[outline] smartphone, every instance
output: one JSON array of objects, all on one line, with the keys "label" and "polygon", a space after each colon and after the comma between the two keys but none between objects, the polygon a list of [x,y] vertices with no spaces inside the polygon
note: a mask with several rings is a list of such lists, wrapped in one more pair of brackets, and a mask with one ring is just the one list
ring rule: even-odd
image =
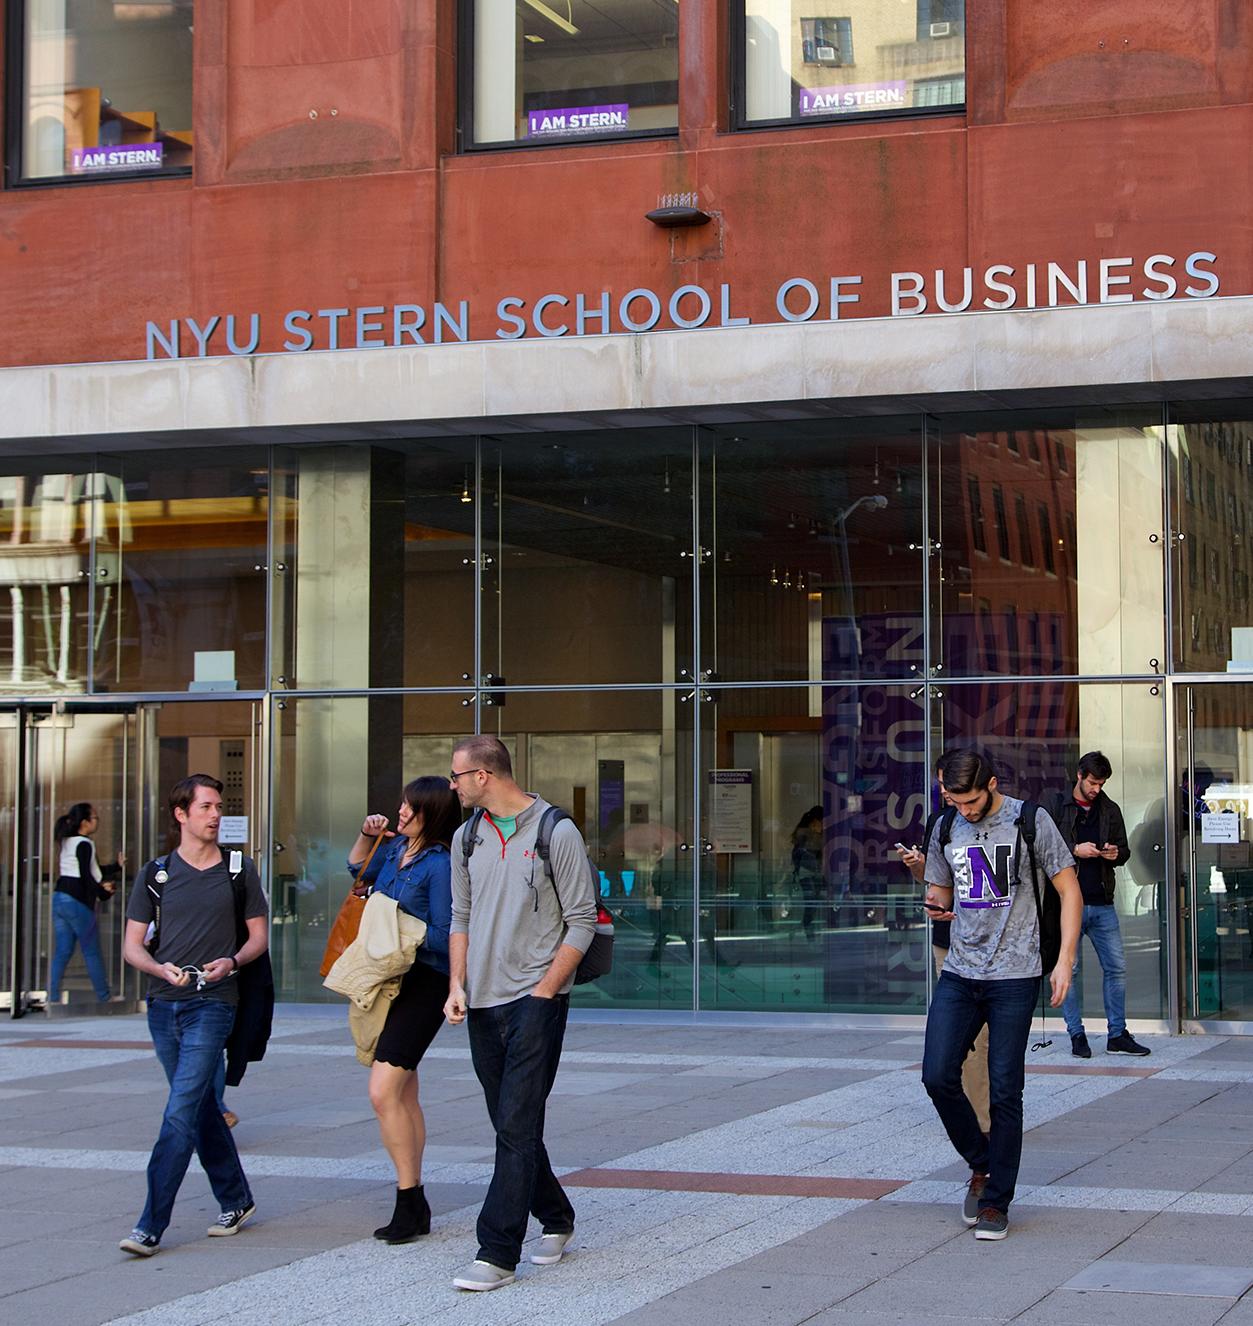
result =
[{"label": "smartphone", "polygon": [[898,850],[907,852],[913,850],[906,846],[903,842],[897,841],[894,845]]},{"label": "smartphone", "polygon": [[948,910],[944,907],[924,900],[921,904],[927,910],[934,913],[941,913]]}]

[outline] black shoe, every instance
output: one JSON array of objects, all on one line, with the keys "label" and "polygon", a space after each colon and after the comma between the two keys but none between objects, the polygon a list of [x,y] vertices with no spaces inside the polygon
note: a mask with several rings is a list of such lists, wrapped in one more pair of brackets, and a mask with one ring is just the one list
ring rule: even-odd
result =
[{"label": "black shoe", "polygon": [[1118,1035],[1109,1037],[1107,1041],[1106,1052],[1139,1056],[1147,1056],[1151,1054],[1151,1050],[1135,1041],[1130,1033],[1125,1030]]},{"label": "black shoe", "polygon": [[396,1202],[391,1221],[386,1225],[373,1231],[374,1237],[390,1244],[407,1243],[430,1232],[431,1212],[424,1195],[423,1187],[419,1185],[411,1188],[396,1190]]},{"label": "black shoe", "polygon": [[1085,1033],[1080,1033],[1071,1036],[1072,1056],[1087,1059],[1092,1057],[1091,1048]]},{"label": "black shoe", "polygon": [[127,1252],[135,1256],[147,1258],[156,1254],[160,1249],[160,1242],[157,1236],[135,1228],[130,1235],[119,1241],[119,1249]]},{"label": "black shoe", "polygon": [[977,1222],[974,1228],[974,1237],[978,1240],[1002,1240],[1007,1237],[1008,1229],[1008,1221],[1006,1213],[991,1207],[985,1207],[979,1213]]},{"label": "black shoe", "polygon": [[987,1175],[972,1173],[963,1205],[963,1219],[967,1226],[973,1226],[977,1223],[982,1207],[982,1198],[987,1179]]},{"label": "black shoe", "polygon": [[219,1216],[215,1224],[208,1228],[207,1235],[215,1237],[232,1236],[236,1234],[246,1222],[250,1220],[255,1213],[255,1204],[250,1202],[246,1207],[222,1212]]}]

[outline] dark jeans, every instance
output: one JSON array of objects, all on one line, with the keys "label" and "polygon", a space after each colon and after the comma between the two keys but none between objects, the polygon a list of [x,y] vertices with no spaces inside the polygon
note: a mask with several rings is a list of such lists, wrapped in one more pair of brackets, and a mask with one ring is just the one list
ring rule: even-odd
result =
[{"label": "dark jeans", "polygon": [[136,1228],[160,1238],[170,1222],[173,1205],[193,1152],[197,1155],[223,1212],[250,1206],[252,1197],[231,1133],[218,1109],[213,1080],[235,1017],[235,1006],[213,998],[194,997],[178,1000],[150,1000],[147,1020],[157,1056],[171,1086],[159,1134],[148,1165],[148,1198]]},{"label": "dark jeans", "polygon": [[95,911],[67,893],[58,891],[52,897],[52,914],[55,943],[49,978],[48,1003],[60,1002],[62,979],[76,942],[80,945],[85,963],[98,1000],[104,1002],[110,998],[110,990],[101,952],[97,916]]},{"label": "dark jeans", "polygon": [[572,1232],[575,1212],[552,1170],[543,1140],[545,1104],[557,1073],[568,1011],[568,995],[545,999],[528,996],[500,1006],[468,1010],[468,1027],[473,1066],[485,1093],[487,1109],[497,1137],[494,1173],[477,1224],[478,1258],[511,1271],[518,1263],[530,1213],[540,1221],[544,1232]]},{"label": "dark jeans", "polygon": [[[953,1145],[974,1172],[988,1175],[983,1197],[984,1205],[1006,1212],[1014,1195],[1022,1148],[1025,1059],[1032,1017],[1040,992],[1041,978],[972,981],[945,970],[938,980],[928,1014],[922,1072],[923,1083]],[[973,1107],[962,1089],[961,1067],[973,1042],[985,1023],[988,1029],[988,1063],[990,1135],[983,1135]]]}]

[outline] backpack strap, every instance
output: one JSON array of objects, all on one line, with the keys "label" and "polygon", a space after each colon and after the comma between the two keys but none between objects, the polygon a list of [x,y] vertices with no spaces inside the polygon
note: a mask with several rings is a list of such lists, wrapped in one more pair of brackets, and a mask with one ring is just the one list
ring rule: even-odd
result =
[{"label": "backpack strap", "polygon": [[247,942],[245,866],[242,853],[232,850],[227,856],[228,871],[233,895],[236,929],[236,942],[240,946]]},{"label": "backpack strap", "polygon": [[540,858],[551,883],[556,891],[555,877],[551,861],[551,841],[553,832],[559,823],[572,818],[566,810],[550,805],[543,813],[537,827],[535,846],[536,853]]},{"label": "backpack strap", "polygon": [[463,867],[468,873],[469,859],[478,841],[478,830],[485,812],[481,806],[473,810],[469,818],[464,824],[462,832],[461,851]]},{"label": "backpack strap", "polygon": [[939,828],[940,832],[939,845],[942,852],[951,842],[952,830],[956,815],[956,808],[948,805],[943,812],[939,821]]},{"label": "backpack strap", "polygon": [[1041,935],[1043,934],[1043,907],[1038,881],[1038,872],[1034,848],[1036,836],[1036,821],[1040,807],[1033,801],[1025,800],[1016,823],[1017,833],[1013,863],[1014,878],[1019,879],[1021,847],[1024,842],[1027,847],[1034,901]]},{"label": "backpack strap", "polygon": [[162,893],[165,879],[158,879],[158,874],[164,874],[168,861],[168,855],[163,855],[148,862],[144,870],[143,883],[152,900],[153,910],[152,934],[145,940],[145,946],[155,956],[159,945]]}]

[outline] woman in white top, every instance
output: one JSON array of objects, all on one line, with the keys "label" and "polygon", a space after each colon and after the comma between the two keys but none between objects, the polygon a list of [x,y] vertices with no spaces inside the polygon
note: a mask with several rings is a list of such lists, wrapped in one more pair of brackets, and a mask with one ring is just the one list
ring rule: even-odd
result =
[{"label": "woman in white top", "polygon": [[49,978],[48,1003],[60,1003],[61,982],[76,943],[80,946],[98,1001],[107,1001],[111,995],[101,953],[95,904],[112,896],[122,863],[121,853],[116,867],[100,868],[92,838],[98,827],[98,817],[90,803],[76,803],[56,823],[54,836],[59,855],[57,880],[52,901],[52,909],[55,943]]}]

